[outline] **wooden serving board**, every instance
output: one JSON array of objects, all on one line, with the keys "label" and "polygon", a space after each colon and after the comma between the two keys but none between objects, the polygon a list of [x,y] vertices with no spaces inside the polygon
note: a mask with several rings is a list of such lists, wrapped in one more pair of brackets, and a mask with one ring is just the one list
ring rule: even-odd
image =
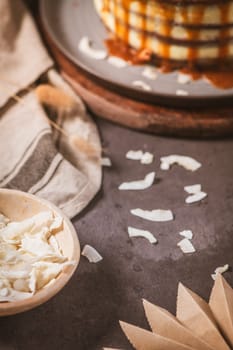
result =
[{"label": "wooden serving board", "polygon": [[137,101],[128,97],[121,95],[120,91],[115,91],[105,86],[88,73],[84,71],[67,58],[57,47],[42,28],[45,40],[49,48],[63,75],[69,82],[85,102],[91,111],[96,115],[114,122],[131,128],[162,135],[197,138],[233,136],[233,105],[228,105],[216,107],[188,109],[182,108],[170,108],[153,104]]}]

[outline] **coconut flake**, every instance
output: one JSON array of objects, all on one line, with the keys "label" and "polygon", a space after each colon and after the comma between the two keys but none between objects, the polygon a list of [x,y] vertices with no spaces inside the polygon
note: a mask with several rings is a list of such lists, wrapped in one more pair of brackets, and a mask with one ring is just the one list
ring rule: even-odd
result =
[{"label": "coconut flake", "polygon": [[[59,246],[58,242],[55,236],[53,235],[49,238],[48,242],[50,246],[56,255],[60,257],[61,255],[61,250]],[[52,253],[51,256],[52,258]]]},{"label": "coconut flake", "polygon": [[192,240],[193,236],[193,232],[190,230],[184,230],[180,232],[179,231],[179,235],[180,235],[190,240]]},{"label": "coconut flake", "polygon": [[170,169],[170,164],[166,162],[162,162],[160,168],[160,169],[165,171]]},{"label": "coconut flake", "polygon": [[116,56],[109,56],[107,60],[109,64],[110,64],[118,68],[123,68],[127,66],[129,64],[126,61]]},{"label": "coconut flake", "polygon": [[54,252],[50,245],[46,242],[40,237],[35,237],[25,236],[22,240],[21,246],[24,251],[27,252],[28,252],[36,256],[50,255],[51,254]]},{"label": "coconut flake", "polygon": [[135,80],[137,81],[133,81],[132,85],[141,89],[145,91],[152,91],[152,90],[151,86],[146,83],[145,82],[140,80]]},{"label": "coconut flake", "polygon": [[157,72],[156,68],[150,66],[146,66],[143,71],[142,74],[142,76],[151,80],[156,80],[158,76],[158,70]]},{"label": "coconut flake", "polygon": [[188,96],[189,95],[188,91],[180,89],[177,89],[176,91],[176,95],[179,96]]},{"label": "coconut flake", "polygon": [[152,186],[154,182],[155,176],[156,175],[155,172],[150,172],[152,173],[147,174],[143,180],[135,181],[131,182],[127,182],[123,183],[119,186],[119,190],[144,190]]},{"label": "coconut flake", "polygon": [[141,160],[141,164],[147,164],[145,165],[152,164],[154,159],[154,155],[153,154],[149,152],[145,152],[142,157]]},{"label": "coconut flake", "polygon": [[196,185],[185,186],[184,189],[187,193],[192,194],[196,194],[200,192],[201,192],[201,185],[199,184],[194,184]]},{"label": "coconut flake", "polygon": [[49,229],[51,232],[59,230],[61,230],[63,226],[63,218],[61,217],[56,216],[53,220],[52,224],[50,225]]},{"label": "coconut flake", "polygon": [[157,239],[154,237],[152,233],[148,231],[135,228],[131,227],[128,227],[128,233],[130,238],[137,237],[142,237],[146,239],[152,244],[153,244],[157,243]]},{"label": "coconut flake", "polygon": [[17,291],[24,292],[29,292],[29,288],[28,281],[25,279],[18,279],[13,282],[13,289]]},{"label": "coconut flake", "polygon": [[127,152],[126,157],[127,159],[132,160],[141,160],[144,154],[142,150],[135,151],[131,150]]},{"label": "coconut flake", "polygon": [[184,254],[194,253],[196,251],[193,245],[189,239],[185,238],[184,239],[180,241],[177,245],[181,249]]},{"label": "coconut flake", "polygon": [[161,162],[161,167],[159,167],[163,170],[169,170],[170,168],[173,164],[177,164],[183,167],[188,170],[192,171],[196,171],[197,170],[201,167],[201,163],[200,163],[193,158],[187,156],[177,155],[172,155],[163,157],[160,158]]},{"label": "coconut flake", "polygon": [[229,265],[227,264],[223,266],[221,266],[216,268],[214,274],[211,275],[213,279],[214,280],[215,280],[218,274],[222,274],[228,271],[229,269]]},{"label": "coconut flake", "polygon": [[8,288],[4,288],[0,290],[0,297],[8,297],[6,296],[10,293],[9,292]]},{"label": "coconut flake", "polygon": [[182,73],[179,73],[177,79],[178,83],[181,84],[187,84],[191,82],[192,81],[192,77],[191,79],[190,75]]},{"label": "coconut flake", "polygon": [[107,157],[103,157],[105,158],[101,158],[101,165],[104,167],[111,167],[112,165],[111,159]]},{"label": "coconut flake", "polygon": [[0,246],[0,265],[3,263],[13,263],[17,262],[17,256],[18,256],[16,247],[14,245],[5,243],[1,243]]},{"label": "coconut flake", "polygon": [[[44,211],[37,214],[30,219],[28,220],[33,220],[34,222],[33,232],[36,233],[41,230],[45,228],[45,227],[49,227],[56,222],[57,219],[59,223],[61,226],[61,221],[59,217],[54,218],[52,211]],[[57,226],[57,223],[56,224]]]},{"label": "coconut flake", "polygon": [[42,288],[50,282],[50,280],[51,280],[57,277],[62,271],[65,263],[62,264],[58,263],[47,262],[41,261],[39,261],[33,264],[34,265],[32,266],[36,268],[35,276],[36,274],[36,286],[37,290]]},{"label": "coconut flake", "polygon": [[18,222],[14,222],[10,223],[5,227],[0,230],[0,238],[1,238],[7,243],[17,244],[20,242],[20,238],[27,232],[30,232],[34,225],[34,221],[32,220],[24,220],[26,221]]},{"label": "coconut flake", "polygon": [[33,293],[30,293],[20,292],[13,289],[8,289],[8,295],[6,296],[0,296],[0,302],[8,302],[19,301],[27,299],[31,297],[32,297]]},{"label": "coconut flake", "polygon": [[78,47],[80,51],[92,58],[98,60],[103,60],[107,57],[107,53],[105,50],[101,50],[95,49],[91,46],[91,42],[89,38],[85,36],[83,37],[82,37],[79,43]]},{"label": "coconut flake", "polygon": [[98,252],[96,249],[89,245],[85,245],[82,251],[81,255],[85,256],[88,259],[90,263],[97,263],[104,259],[103,258]]},{"label": "coconut flake", "polygon": [[163,222],[172,221],[174,218],[174,216],[171,210],[164,210],[158,209],[150,211],[144,210],[137,208],[139,209],[133,209],[130,211],[132,215],[134,215],[142,218],[148,220],[156,222]]},{"label": "coconut flake", "polygon": [[33,268],[30,274],[29,281],[29,290],[33,293],[37,292],[36,291],[36,285],[37,279],[36,268]]},{"label": "coconut flake", "polygon": [[207,193],[203,192],[198,192],[198,193],[188,196],[185,200],[186,203],[189,204],[190,204],[201,201],[202,200],[207,197]]},{"label": "coconut flake", "polygon": [[28,278],[31,270],[31,268],[30,264],[22,262],[18,262],[17,264],[9,265],[6,264],[6,265],[0,267],[0,278],[3,278],[9,281],[12,280],[19,279],[23,279]]},{"label": "coconut flake", "polygon": [[127,152],[126,157],[127,159],[132,160],[138,160],[142,163],[140,164],[151,164],[153,161],[154,157],[152,153],[148,152],[144,152],[140,150],[136,151],[131,150]]},{"label": "coconut flake", "polygon": [[5,216],[2,214],[0,214],[0,229],[4,227],[8,224],[10,220]]}]

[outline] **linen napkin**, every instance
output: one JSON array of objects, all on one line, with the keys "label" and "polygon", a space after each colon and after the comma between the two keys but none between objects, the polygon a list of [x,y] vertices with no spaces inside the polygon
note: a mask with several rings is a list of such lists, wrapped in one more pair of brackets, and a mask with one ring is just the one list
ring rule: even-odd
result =
[{"label": "linen napkin", "polygon": [[[98,191],[101,185],[101,146],[98,131],[93,121],[87,112],[80,98],[75,94],[71,88],[52,67],[53,62],[43,45],[31,15],[21,0],[1,0],[0,5],[1,20],[0,27],[0,164],[0,187],[23,190],[35,194],[51,201],[62,209],[70,218],[82,211]],[[43,86],[38,86],[38,80],[43,74]],[[61,96],[58,102],[56,100],[57,96]]]}]

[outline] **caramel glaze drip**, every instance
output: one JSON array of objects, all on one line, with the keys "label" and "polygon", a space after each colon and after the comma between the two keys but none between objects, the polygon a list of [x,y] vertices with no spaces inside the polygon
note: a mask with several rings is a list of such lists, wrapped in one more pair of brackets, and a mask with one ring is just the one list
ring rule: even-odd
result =
[{"label": "caramel glaze drip", "polygon": [[109,4],[109,0],[103,0],[103,4],[102,11],[105,12],[109,12],[110,10]]},{"label": "caramel glaze drip", "polygon": [[[197,6],[196,10],[193,14],[192,20],[192,24],[196,25],[200,25],[198,24],[202,23],[205,9],[204,6],[198,5],[200,6]],[[188,55],[189,64],[193,65],[192,64],[198,59],[198,49],[190,46],[189,48]],[[189,30],[191,29],[187,30],[188,38],[191,41],[196,41],[200,40],[199,34],[199,30]],[[188,21],[188,17],[187,8],[184,14],[184,23],[188,23],[185,21]]]},{"label": "caramel glaze drip", "polygon": [[142,32],[141,45],[141,49],[144,49],[145,48],[147,43],[146,40],[147,39],[146,36],[147,27],[146,24],[146,3],[142,2],[140,4],[140,11],[143,15],[142,22]]},{"label": "caramel glaze drip", "polygon": [[127,43],[129,42],[129,20],[130,8],[130,4],[128,1],[124,6],[124,20],[126,24],[125,28],[124,26],[123,41]]},{"label": "caramel glaze drip", "polygon": [[[165,20],[162,21],[160,26],[162,27],[160,28],[162,35],[163,35],[168,38],[172,37],[171,36],[172,28],[171,24],[167,21],[166,22],[167,15],[173,22],[175,14],[175,13],[170,11],[170,9],[163,5],[160,6],[162,6],[162,10]],[[166,60],[170,58],[170,46],[168,43],[164,43],[160,42],[159,46],[159,50],[160,56],[164,58]]]},{"label": "caramel glaze drip", "polygon": [[[228,16],[230,8],[229,3],[226,3],[220,7],[221,13],[221,24],[223,25],[228,23]],[[222,45],[219,50],[219,58],[222,59],[226,58],[228,55],[229,47],[226,43],[225,45]],[[222,30],[221,31],[220,36],[220,40],[223,39],[223,40],[228,37],[230,36],[229,28],[227,28]]]},{"label": "caramel glaze drip", "polygon": [[113,0],[114,4],[113,12],[115,23],[115,31],[118,35],[120,28],[121,30],[119,21],[118,16],[118,4],[117,0]]},{"label": "caramel glaze drip", "polygon": [[[152,52],[149,50],[145,49],[146,43],[146,38],[145,34],[143,35],[144,39],[142,38],[141,49],[137,50],[132,48],[128,46],[129,40],[129,26],[130,4],[131,0],[129,1],[125,0],[121,0],[123,14],[124,18],[124,23],[127,24],[123,26],[120,22],[119,17],[120,17],[118,12],[119,2],[118,0],[112,0],[114,3],[114,9],[115,31],[119,37],[111,38],[104,41],[110,54],[122,58],[127,61],[133,64],[141,64],[147,62],[151,60]],[[146,3],[143,3],[143,13],[145,13],[146,7]],[[146,16],[143,20],[146,32]]]},{"label": "caramel glaze drip", "polygon": [[[128,46],[129,40],[129,26],[130,3],[134,0],[112,0],[114,5],[115,31],[119,34],[119,38],[106,39],[105,43],[110,54],[116,56],[120,57],[134,64],[148,63],[151,59],[152,53],[146,49],[147,39],[146,35],[147,27],[147,15],[146,17],[147,2],[143,0],[140,4],[140,13],[143,14],[141,27],[142,31],[141,42],[141,47],[139,51]],[[198,59],[198,47],[188,47],[188,65],[180,71],[190,75],[194,80],[204,77],[215,86],[226,89],[233,87],[233,68],[232,64],[222,67],[218,66],[217,70],[210,69],[200,70],[196,68],[196,63]],[[205,5],[196,5],[195,11],[193,11],[191,21],[187,6],[180,6],[179,10],[182,17],[183,23],[190,23],[194,25],[198,25],[203,22],[203,18],[205,9]],[[175,69],[173,64],[169,62],[170,54],[170,44],[160,42],[159,47],[160,56],[164,58],[159,63],[161,72],[170,72]],[[219,5],[221,16],[221,24],[224,25],[228,23],[228,16],[230,3],[226,3]],[[174,20],[175,12],[169,7],[161,3],[161,13],[164,19]],[[161,31],[165,37],[171,37],[172,26],[167,20],[161,22]],[[220,45],[218,58],[223,60],[228,58],[229,44]],[[190,41],[199,41],[199,29],[187,29],[187,36]],[[228,38],[230,34],[228,27],[221,30],[219,39],[224,40]],[[125,26],[120,23],[118,8],[121,4],[124,18]],[[104,3],[103,8],[104,11],[110,11],[110,0],[103,0]]]}]

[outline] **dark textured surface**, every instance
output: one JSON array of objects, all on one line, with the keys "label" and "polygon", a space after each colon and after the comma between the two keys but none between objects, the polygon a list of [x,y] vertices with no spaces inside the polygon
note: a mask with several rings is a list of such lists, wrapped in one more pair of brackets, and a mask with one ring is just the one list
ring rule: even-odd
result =
[{"label": "dark textured surface", "polygon": [[[104,346],[111,346],[127,350],[131,348],[118,326],[119,319],[148,328],[142,307],[141,299],[145,298],[174,312],[175,308],[177,283],[181,281],[207,299],[213,284],[210,276],[216,267],[228,263],[233,266],[232,248],[233,244],[233,140],[201,141],[178,140],[152,136],[124,129],[99,120],[104,147],[113,162],[113,167],[104,171],[103,188],[91,205],[78,217],[74,220],[82,246],[87,243],[93,245],[103,255],[104,260],[98,264],[91,264],[83,257],[76,273],[62,292],[45,305],[23,314],[0,319],[0,350],[93,350],[100,349]],[[203,164],[202,168],[196,172],[192,173],[175,166],[168,172],[159,171],[159,156],[177,153],[193,156]],[[175,221],[168,223],[153,223],[131,216],[129,210],[137,207],[148,209],[159,208],[172,209],[176,216]],[[152,169],[158,172],[158,181],[151,189],[140,192],[120,192],[117,188],[121,182],[141,178]],[[182,186],[200,182],[209,196],[203,203],[190,206],[184,204],[185,194]],[[184,229],[192,229],[194,233],[194,242],[197,252],[191,256],[183,255],[176,245],[180,238],[178,232]],[[125,159],[125,153],[130,149],[143,149],[151,150],[155,155],[155,162],[151,165],[145,165]],[[151,230],[159,240],[158,245],[153,246],[141,238],[130,240],[127,235],[127,225]],[[233,272],[226,272],[225,277],[233,285]]]}]

